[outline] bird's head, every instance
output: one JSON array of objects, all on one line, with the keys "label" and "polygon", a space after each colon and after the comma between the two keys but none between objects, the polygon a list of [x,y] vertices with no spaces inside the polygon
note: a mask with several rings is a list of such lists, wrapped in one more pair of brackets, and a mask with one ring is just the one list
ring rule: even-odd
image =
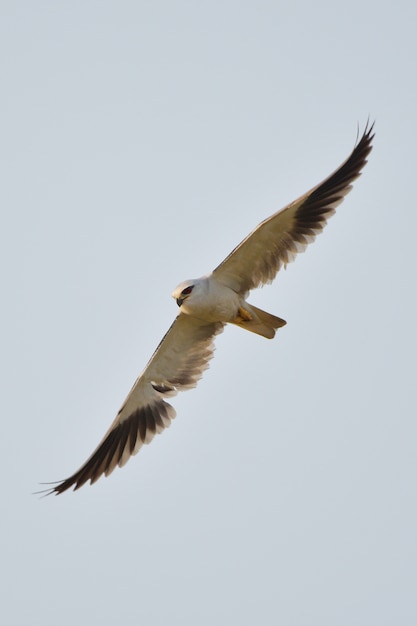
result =
[{"label": "bird's head", "polygon": [[197,281],[195,280],[188,280],[179,284],[172,293],[172,297],[176,300],[178,306],[180,307],[186,299],[190,297],[196,285]]}]

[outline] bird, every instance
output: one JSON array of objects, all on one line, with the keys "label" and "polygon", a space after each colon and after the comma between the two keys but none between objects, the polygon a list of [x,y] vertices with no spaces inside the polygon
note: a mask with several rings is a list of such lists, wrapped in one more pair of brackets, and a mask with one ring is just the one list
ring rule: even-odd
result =
[{"label": "bird", "polygon": [[167,400],[178,392],[194,388],[207,368],[213,355],[215,338],[228,323],[272,340],[278,328],[285,326],[286,321],[247,302],[250,291],[273,281],[278,271],[289,263],[315,239],[352,187],[352,182],[360,176],[371,151],[375,125],[368,122],[360,139],[356,139],[355,146],[347,159],[326,179],[296,200],[263,221],[210,273],[202,277],[184,281],[175,288],[172,294],[179,308],[178,314],[130,391],[112,424],[95,450],[82,466],[68,478],[54,484],[47,493],[58,495],[69,489],[77,490],[89,481],[93,485],[102,475],[109,476],[117,466],[121,467],[146,444],[170,425],[177,412]]}]

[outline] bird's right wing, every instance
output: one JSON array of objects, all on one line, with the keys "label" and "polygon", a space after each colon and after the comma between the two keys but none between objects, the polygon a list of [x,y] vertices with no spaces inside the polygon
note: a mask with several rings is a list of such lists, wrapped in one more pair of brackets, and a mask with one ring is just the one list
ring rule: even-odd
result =
[{"label": "bird's right wing", "polygon": [[104,473],[107,477],[117,465],[123,466],[132,455],[136,454],[144,443],[149,443],[155,435],[168,427],[175,416],[175,410],[164,398],[174,395],[179,391],[189,389],[195,386],[205,370],[213,354],[215,336],[224,328],[222,323],[205,323],[191,316],[180,313],[175,320],[157,348],[146,367],[135,383],[105,436],[94,452],[78,471],[52,488],[49,493],[59,494],[72,487],[76,490],[88,481],[92,484]]}]

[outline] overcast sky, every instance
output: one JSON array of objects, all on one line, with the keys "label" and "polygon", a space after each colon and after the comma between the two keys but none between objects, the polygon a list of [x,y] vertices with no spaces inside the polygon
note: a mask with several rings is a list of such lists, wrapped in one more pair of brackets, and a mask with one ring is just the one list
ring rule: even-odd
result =
[{"label": "overcast sky", "polygon": [[[64,626],[127,623],[149,626],[413,626],[417,623],[416,280],[417,11],[415,2],[245,1],[0,1],[1,158],[2,417],[1,622],[10,626]],[[197,388],[172,400],[178,415],[171,427],[113,475],[78,491],[42,499],[32,495],[42,481],[65,479],[85,461],[110,425],[122,401],[178,311],[170,294],[178,282],[211,271],[259,222],[321,181],[347,157],[369,117],[376,120],[374,148],[363,174],[317,241],[269,286],[251,294],[250,302],[288,320],[272,342],[230,326],[218,339],[214,361]]]}]

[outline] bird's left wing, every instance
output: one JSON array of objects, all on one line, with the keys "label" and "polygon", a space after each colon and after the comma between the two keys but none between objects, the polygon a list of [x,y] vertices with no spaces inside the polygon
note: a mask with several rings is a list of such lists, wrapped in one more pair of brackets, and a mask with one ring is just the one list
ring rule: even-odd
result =
[{"label": "bird's left wing", "polygon": [[223,323],[205,323],[191,316],[180,313],[175,320],[157,348],[146,367],[137,380],[103,439],[94,452],[78,471],[52,488],[50,493],[59,494],[72,487],[76,490],[88,481],[92,484],[104,473],[107,477],[117,465],[122,467],[132,455],[136,454],[144,443],[149,443],[155,435],[169,426],[176,413],[174,409],[164,398],[174,395],[179,391],[189,389],[196,386],[213,354],[214,346],[214,338],[223,328]]},{"label": "bird's left wing", "polygon": [[373,126],[366,127],[361,138],[348,158],[338,169],[321,183],[295,201],[262,222],[243,240],[213,272],[214,278],[244,296],[252,289],[272,281],[281,267],[294,259],[297,253],[304,251],[306,247],[324,227],[327,221],[352,187],[352,183],[360,174],[367,161],[367,157],[372,148]]}]

